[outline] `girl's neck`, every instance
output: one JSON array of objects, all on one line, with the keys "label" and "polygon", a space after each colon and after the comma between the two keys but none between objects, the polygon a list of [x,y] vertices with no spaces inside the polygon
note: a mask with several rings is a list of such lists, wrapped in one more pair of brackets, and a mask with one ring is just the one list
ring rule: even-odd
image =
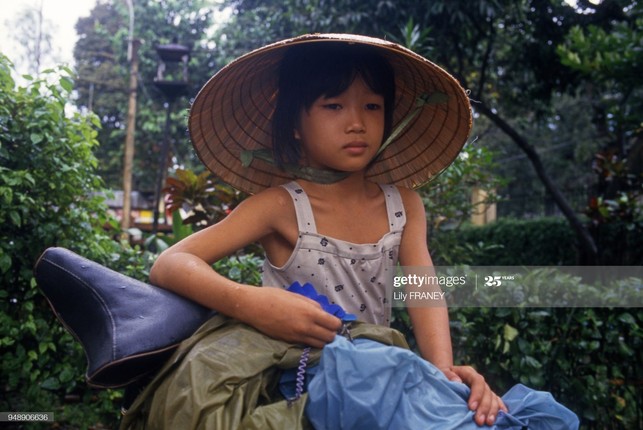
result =
[{"label": "girl's neck", "polygon": [[348,201],[358,201],[364,199],[369,199],[375,196],[379,193],[380,189],[378,185],[365,179],[365,172],[357,172],[350,175],[346,178],[340,181],[329,184],[323,184],[301,179],[296,180],[311,198],[316,198],[328,201],[333,201],[335,200],[343,202]]}]

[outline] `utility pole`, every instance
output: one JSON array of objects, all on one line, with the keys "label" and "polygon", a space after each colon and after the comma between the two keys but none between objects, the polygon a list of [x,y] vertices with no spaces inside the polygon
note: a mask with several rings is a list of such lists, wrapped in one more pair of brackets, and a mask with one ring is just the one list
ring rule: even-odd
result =
[{"label": "utility pole", "polygon": [[126,135],[124,152],[123,175],[123,206],[121,223],[122,235],[121,239],[128,239],[129,235],[127,231],[130,227],[131,209],[132,177],[134,150],[134,141],[136,114],[137,92],[138,60],[138,49],[141,43],[139,39],[134,39],[134,15],[133,0],[127,0],[129,11],[129,32],[128,59],[130,63],[129,94]]}]

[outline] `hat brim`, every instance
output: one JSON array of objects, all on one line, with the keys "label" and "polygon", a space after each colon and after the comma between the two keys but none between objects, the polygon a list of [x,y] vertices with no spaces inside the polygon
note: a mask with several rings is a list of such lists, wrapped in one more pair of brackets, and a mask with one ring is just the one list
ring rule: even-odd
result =
[{"label": "hat brim", "polygon": [[277,86],[280,61],[288,48],[296,44],[339,42],[370,45],[379,48],[383,56],[389,61],[395,72],[396,96],[393,118],[393,129],[416,109],[418,97],[438,93],[447,94],[447,99],[442,103],[425,105],[420,112],[370,166],[366,174],[368,180],[378,183],[393,184],[410,188],[416,188],[430,181],[453,162],[468,139],[472,121],[471,110],[467,95],[456,79],[440,67],[398,44],[371,37],[342,34],[310,34],[267,45],[240,57],[223,68],[206,83],[197,95],[191,107],[188,125],[191,140],[199,157],[206,167],[225,182],[242,191],[253,194],[289,181],[294,178],[272,164],[255,159],[250,166],[244,167],[241,162],[241,151],[272,148],[272,118],[278,94]]}]

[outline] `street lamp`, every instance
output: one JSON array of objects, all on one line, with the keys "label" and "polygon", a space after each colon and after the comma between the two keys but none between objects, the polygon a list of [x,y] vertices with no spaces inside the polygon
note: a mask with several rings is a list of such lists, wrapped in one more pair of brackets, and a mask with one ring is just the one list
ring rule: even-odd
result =
[{"label": "street lamp", "polygon": [[156,235],[158,231],[159,210],[163,180],[166,172],[170,138],[170,116],[173,104],[176,99],[184,94],[188,85],[188,65],[190,54],[190,49],[173,41],[171,44],[159,45],[156,48],[159,58],[157,70],[157,75],[154,82],[156,87],[163,95],[165,99],[166,118],[164,136],[159,162],[159,168],[157,174],[156,186],[154,204],[154,214],[152,234]]}]

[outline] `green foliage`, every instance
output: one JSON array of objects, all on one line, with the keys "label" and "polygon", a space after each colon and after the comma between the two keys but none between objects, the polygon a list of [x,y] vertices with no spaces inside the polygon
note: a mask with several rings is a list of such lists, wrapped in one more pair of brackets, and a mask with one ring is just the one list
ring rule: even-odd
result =
[{"label": "green foliage", "polygon": [[[556,398],[579,415],[584,428],[618,429],[641,428],[640,382],[643,370],[640,366],[643,312],[638,309],[582,308],[450,308],[454,350],[457,362],[473,364],[488,380],[493,388],[501,392],[518,382],[552,392]],[[438,265],[468,264],[473,266],[574,265],[577,260],[573,234],[565,220],[556,217],[532,220],[502,219],[494,223],[479,227],[466,226],[457,231],[441,231],[437,235],[433,249],[434,259]],[[643,232],[639,227],[629,231],[624,223],[603,224],[593,232],[603,252],[601,258],[604,264],[643,265]],[[579,279],[560,274],[547,277],[539,276],[529,280],[534,291],[546,292],[551,285],[556,285],[558,290],[588,294],[590,286],[584,286]],[[409,321],[403,328],[410,334]],[[405,321],[403,315],[396,321]]]},{"label": "green foliage", "polygon": [[[588,86],[596,124],[604,136],[608,146],[595,155],[593,166],[598,179],[596,188],[585,211],[590,218],[595,236],[605,223],[626,223],[628,230],[641,229],[639,220],[642,212],[641,197],[643,193],[643,173],[641,169],[641,156],[643,145],[641,137],[641,117],[643,113],[642,95],[643,91],[643,55],[640,47],[643,42],[643,19],[641,15],[643,9],[640,2],[633,2],[624,8],[620,19],[604,23],[597,23],[585,27],[575,26],[571,28],[565,40],[556,48],[563,64],[578,73]],[[613,250],[601,250],[604,254]]]},{"label": "green foliage", "polygon": [[628,12],[633,16],[631,20],[615,22],[609,31],[596,25],[590,25],[585,27],[575,26],[570,29],[564,44],[559,45],[556,49],[561,58],[562,63],[591,77],[600,82],[613,81],[628,85],[640,85],[643,73],[643,54],[639,48],[643,43],[643,19],[640,15],[642,8],[640,4],[636,3]]},{"label": "green foliage", "polygon": [[[483,226],[467,226],[457,231],[444,231],[439,233],[434,243],[432,254],[437,265],[446,263],[459,264],[469,264],[479,266],[515,266],[519,265],[542,266],[574,265],[576,261],[576,253],[574,245],[575,237],[567,222],[560,218],[545,218],[534,220],[522,220],[504,218]],[[467,248],[474,252],[466,252]],[[460,247],[466,247],[464,252]]]},{"label": "green foliage", "polygon": [[[163,190],[167,204],[167,208],[172,214],[172,235],[159,234],[155,236],[150,236],[146,241],[146,248],[160,252],[196,231],[219,222],[245,198],[245,194],[218,180],[214,179],[208,171],[197,174],[190,170],[184,169],[177,169],[174,177],[169,177]],[[239,252],[241,256],[261,253],[257,245],[251,244]],[[256,285],[261,283],[260,278]]]},{"label": "green foliage", "polygon": [[630,172],[627,163],[612,151],[604,151],[595,155],[594,170],[599,178],[599,195],[592,197],[586,210],[587,215],[594,226],[599,226],[606,223],[620,222],[625,223],[631,228],[635,228],[639,219],[643,216],[643,174],[639,175]]},{"label": "green foliage", "polygon": [[[155,175],[149,173],[158,171],[160,147],[165,138],[165,99],[154,84],[159,59],[156,49],[158,45],[172,43],[174,39],[192,50],[189,68],[189,84],[185,95],[192,97],[215,70],[211,47],[206,46],[205,37],[211,24],[211,7],[203,0],[136,0],[134,4],[134,37],[142,42],[138,51],[139,65],[136,122],[136,146],[133,173],[133,181],[139,191],[153,190]],[[80,19],[76,27],[79,37],[74,52],[74,57],[78,65],[78,76],[75,80],[75,88],[78,92],[77,108],[92,110],[101,120],[102,128],[99,132],[100,147],[96,148],[96,156],[100,160],[99,171],[109,188],[117,189],[121,186],[123,151],[128,108],[128,84],[130,65],[127,57],[129,33],[129,11],[125,2],[98,2],[91,12],[90,16]],[[186,117],[184,109],[173,109],[171,116],[171,126],[167,137],[170,141],[175,163],[188,166],[200,165],[193,152],[185,133]],[[187,106],[187,99],[179,99],[180,106]]]},{"label": "green foliage", "polygon": [[253,254],[242,254],[228,257],[217,262],[212,266],[218,273],[234,281],[257,286],[261,285],[261,268],[263,263],[263,259]]},{"label": "green foliage", "polygon": [[[439,266],[460,265],[489,266],[573,266],[578,264],[580,257],[574,244],[575,236],[565,219],[549,217],[530,220],[523,220],[504,218],[483,226],[475,226],[465,225],[458,229],[437,231],[431,241],[433,262]],[[618,222],[606,223],[593,227],[591,231],[600,249],[600,265],[643,265],[643,221],[639,218],[629,222]]]},{"label": "green foliage", "polygon": [[634,222],[613,222],[593,227],[592,232],[600,249],[600,256],[601,264],[606,265],[643,265],[643,220],[640,218]]},{"label": "green foliage", "polygon": [[[637,308],[547,308],[452,307],[449,311],[455,360],[456,364],[469,364],[477,368],[496,392],[503,392],[516,383],[551,392],[556,399],[579,415],[582,429],[631,429],[643,427],[640,398],[640,382],[643,375],[642,361],[643,357],[643,311]],[[564,220],[536,220],[529,223],[539,225],[533,228],[522,222],[510,221],[508,230],[515,235],[521,230],[540,231],[540,239],[550,246],[535,246],[542,255],[520,253],[521,248],[499,249],[499,255],[514,256],[497,263],[479,251],[483,245],[473,241],[473,255],[461,250],[457,252],[458,257],[473,265],[525,265],[549,261],[555,246],[565,247],[564,237],[571,234]],[[529,299],[530,294],[545,294],[554,286],[574,301],[579,293],[589,295],[594,283],[587,284],[580,278],[556,272],[552,269],[546,269],[524,279],[518,289]],[[394,308],[392,326],[402,331],[411,345],[415,345],[408,314],[404,309]],[[625,295],[632,287],[626,280],[610,288],[625,288]],[[567,243],[567,252],[573,253],[573,247]],[[464,234],[454,242],[463,241]],[[640,279],[634,286],[640,289]],[[472,230],[485,230],[484,226]],[[502,294],[511,293],[502,289]]]},{"label": "green foliage", "polygon": [[[124,250],[103,231],[104,226],[114,226],[114,221],[106,217],[107,208],[96,193],[103,186],[100,178],[95,174],[96,162],[91,150],[97,145],[96,137],[97,119],[93,116],[67,112],[72,77],[66,69],[45,73],[41,79],[29,79],[26,86],[19,88],[11,78],[11,65],[6,57],[0,56],[0,225],[0,396],[0,409],[6,411],[54,411],[58,422],[85,428],[100,422],[114,423],[118,407],[112,402],[120,397],[119,391],[92,392],[88,390],[81,375],[85,362],[80,346],[56,320],[45,299],[39,292],[33,276],[33,266],[40,254],[49,246],[62,246],[128,273],[140,272],[142,264],[131,250]],[[65,398],[83,399],[79,404],[62,403]]]},{"label": "green foliage", "polygon": [[412,15],[408,20],[405,25],[400,27],[401,38],[398,38],[396,34],[390,35],[393,40],[402,45],[415,52],[422,52],[429,51],[431,48],[430,43],[434,42],[430,39],[431,27],[420,27],[420,25],[414,22]]},{"label": "green foliage", "polygon": [[495,165],[493,152],[484,147],[471,143],[466,145],[455,161],[432,182],[419,190],[426,208],[429,232],[429,238],[433,237],[435,232],[440,229],[455,229],[471,218],[472,213],[478,209],[471,203],[471,193],[473,188],[477,187],[488,192],[488,197],[482,204],[492,203],[496,200],[495,189],[503,184],[502,179],[498,178],[493,172]]},{"label": "green foliage", "polygon": [[199,228],[214,224],[221,220],[247,196],[228,185],[215,180],[209,172],[204,172],[198,175],[189,170],[178,169],[175,173],[176,177],[167,178],[166,186],[163,190],[166,196],[167,208],[172,213],[184,209],[189,211],[182,223]]},{"label": "green foliage", "polygon": [[[522,383],[533,388],[552,392],[555,398],[579,415],[584,428],[619,429],[641,428],[639,383],[641,379],[643,311],[638,309],[580,308],[458,308],[450,310],[456,362],[474,364],[495,390],[502,392],[515,383]],[[559,283],[571,282],[566,278],[555,278],[548,281]]]}]

